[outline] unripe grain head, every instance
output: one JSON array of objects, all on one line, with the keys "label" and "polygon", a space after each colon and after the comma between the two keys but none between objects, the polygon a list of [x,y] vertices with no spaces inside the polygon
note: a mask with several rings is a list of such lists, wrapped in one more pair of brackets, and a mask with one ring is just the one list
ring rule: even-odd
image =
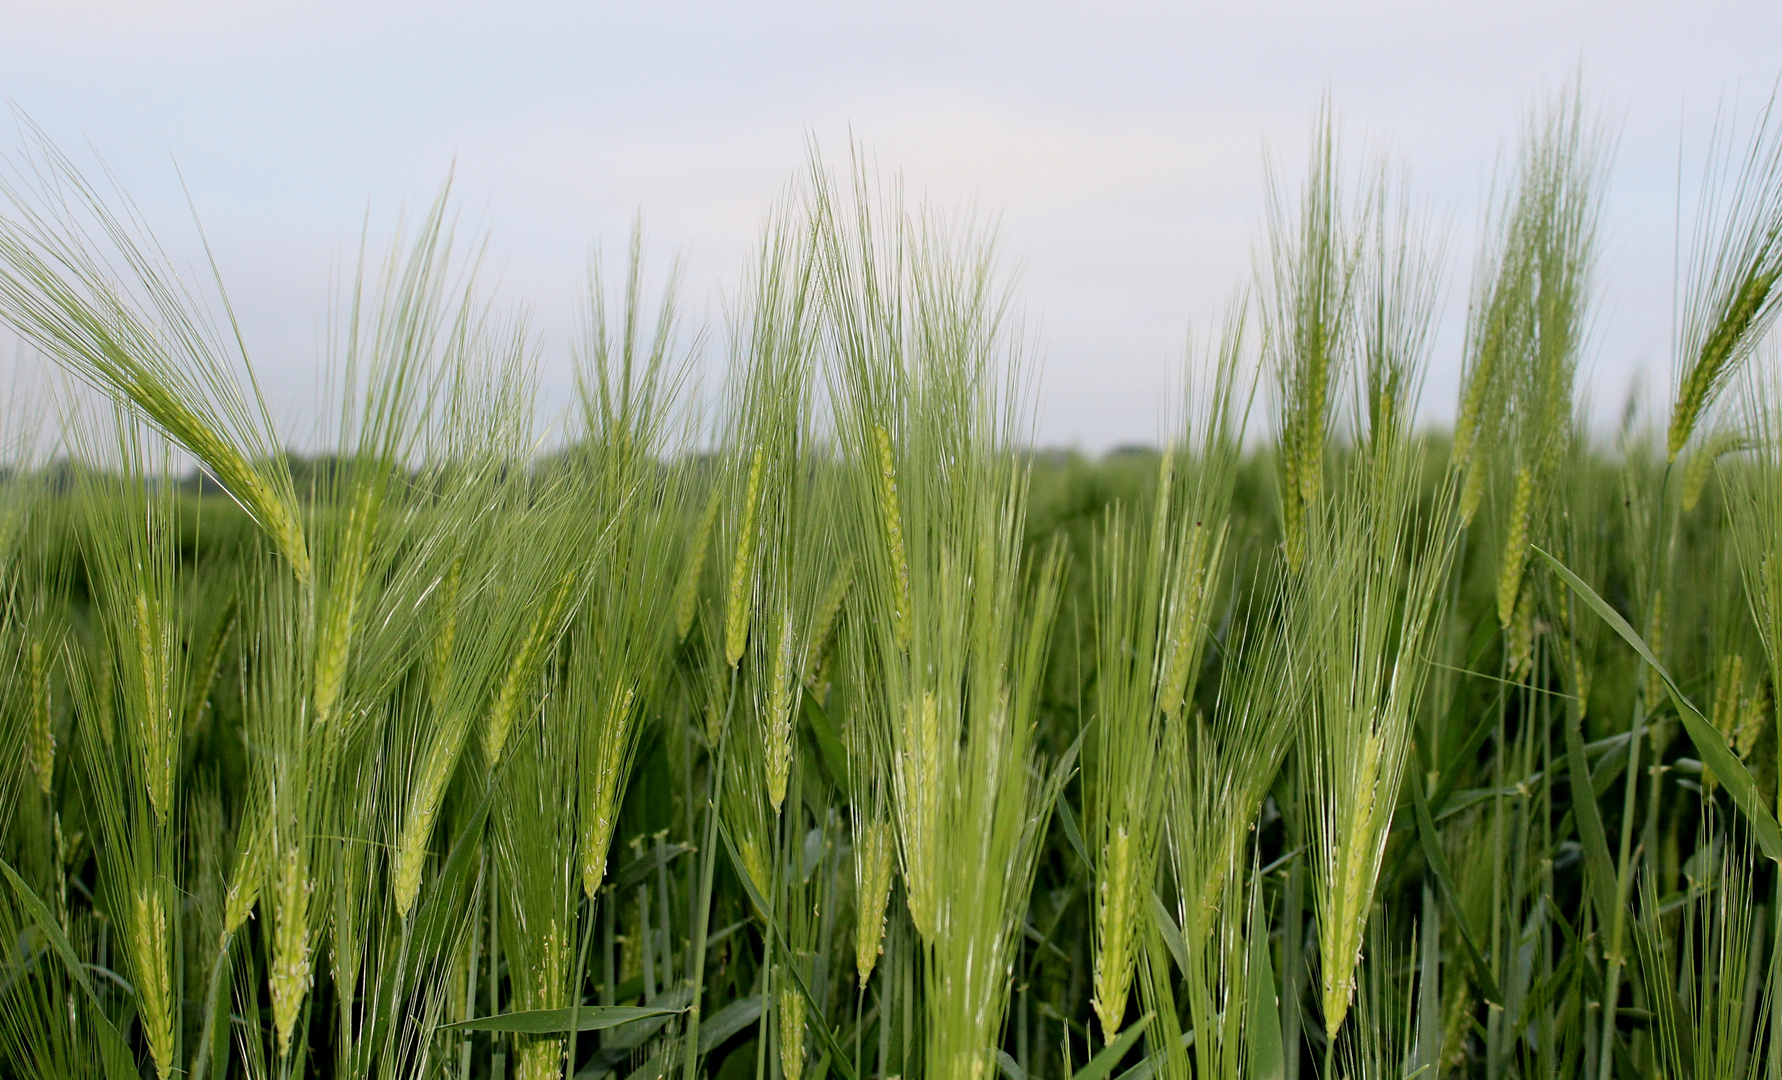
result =
[{"label": "unripe grain head", "polygon": [[49,677],[41,643],[34,641],[29,645],[26,658],[28,703],[30,721],[27,752],[30,767],[36,778],[40,793],[47,796],[51,793],[54,769],[55,741],[52,723]]},{"label": "unripe grain head", "polygon": [[1528,552],[1528,536],[1534,496],[1534,479],[1531,469],[1523,465],[1517,469],[1515,493],[1510,515],[1497,588],[1497,611],[1501,628],[1510,627],[1521,588]]},{"label": "unripe grain head", "polygon": [[938,914],[937,850],[942,796],[941,754],[938,700],[933,692],[924,692],[919,703],[911,700],[905,711],[906,730],[902,746],[895,755],[902,860],[908,907],[915,927],[925,940],[933,935]]},{"label": "unripe grain head", "polygon": [[628,760],[627,749],[630,744],[634,690],[627,687],[617,694],[600,737],[594,740],[593,760],[581,770],[583,788],[580,811],[579,859],[584,894],[592,901],[604,878],[609,847],[618,809],[618,794]]},{"label": "unripe grain head", "polygon": [[1742,761],[1749,758],[1768,726],[1770,707],[1768,690],[1761,681],[1741,703],[1739,720],[1734,732],[1733,748]]},{"label": "unripe grain head", "polygon": [[1378,733],[1371,730],[1360,746],[1360,760],[1354,764],[1353,789],[1340,800],[1349,802],[1350,815],[1337,854],[1337,894],[1329,908],[1328,926],[1320,929],[1329,933],[1329,942],[1321,948],[1323,967],[1321,973],[1324,1018],[1327,1036],[1334,1039],[1354,998],[1356,969],[1359,963],[1378,859],[1378,824],[1375,817],[1384,745]]},{"label": "unripe grain head", "polygon": [[286,847],[279,861],[274,900],[274,934],[270,970],[268,975],[275,1033],[280,1057],[287,1057],[297,1020],[310,986],[312,973],[308,907],[314,885],[304,868],[299,844],[293,843]]},{"label": "unripe grain head", "polygon": [[139,886],[134,897],[130,930],[137,977],[137,998],[145,1039],[148,1043],[158,1080],[168,1080],[177,1065],[174,1059],[173,1001],[169,934],[166,910],[160,889],[154,881],[148,881]]},{"label": "unripe grain head", "polygon": [[677,589],[675,603],[677,640],[684,640],[690,631],[696,614],[701,580],[708,557],[711,537],[715,529],[716,516],[721,506],[718,490],[713,490],[701,519]]},{"label": "unripe grain head", "polygon": [[393,885],[398,915],[404,918],[408,916],[416,900],[431,837],[432,827],[448,782],[457,763],[465,726],[462,720],[447,719],[429,745],[410,794],[403,818],[394,865]]},{"label": "unripe grain head", "polygon": [[[1667,443],[1668,460],[1674,462],[1689,441],[1700,418],[1709,408],[1734,366],[1748,348],[1748,335],[1754,325],[1762,325],[1760,317],[1769,303],[1782,270],[1758,266],[1752,268],[1723,300],[1700,350],[1681,381],[1673,408]],[[1769,245],[1774,246],[1777,242],[1773,233]]]},{"label": "unripe grain head", "polygon": [[253,813],[251,819],[243,823],[238,853],[225,894],[225,910],[222,931],[223,938],[231,936],[245,923],[258,900],[266,876],[272,840],[270,813]]},{"label": "unripe grain head", "polygon": [[1102,851],[1095,912],[1098,947],[1095,955],[1093,1005],[1100,1020],[1104,1041],[1111,1043],[1117,1035],[1126,1011],[1128,993],[1133,971],[1133,951],[1141,883],[1137,881],[1137,862],[1133,840],[1123,826],[1112,833]]},{"label": "unripe grain head", "polygon": [[907,559],[894,450],[890,434],[882,424],[873,427],[879,467],[878,488],[880,514],[888,551],[893,588],[893,628],[899,645],[907,650],[910,642],[912,613],[910,590],[910,573]]},{"label": "unripe grain head", "polygon": [[507,737],[538,675],[546,650],[554,641],[574,583],[573,575],[566,574],[560,581],[544,608],[536,614],[509,665],[490,711],[489,725],[485,734],[485,747],[491,768],[500,761]]},{"label": "unripe grain head", "polygon": [[769,690],[766,742],[766,759],[769,800],[777,815],[785,798],[793,747],[792,715],[798,690],[795,680],[795,662],[792,621],[788,612],[780,618],[780,639],[775,653]]},{"label": "unripe grain head", "polygon": [[883,949],[886,907],[892,882],[894,839],[889,822],[869,821],[860,827],[854,850],[858,917],[855,941],[855,954],[858,982],[863,987],[869,978]]},{"label": "unripe grain head", "polygon": [[765,446],[756,446],[749,471],[742,516],[732,563],[725,618],[725,660],[734,669],[741,660],[747,641],[752,613],[758,524],[765,462]]},{"label": "unripe grain head", "polygon": [[804,1067],[805,1000],[791,981],[789,974],[782,982],[778,997],[778,1032],[782,1074],[785,1080],[800,1080]]}]

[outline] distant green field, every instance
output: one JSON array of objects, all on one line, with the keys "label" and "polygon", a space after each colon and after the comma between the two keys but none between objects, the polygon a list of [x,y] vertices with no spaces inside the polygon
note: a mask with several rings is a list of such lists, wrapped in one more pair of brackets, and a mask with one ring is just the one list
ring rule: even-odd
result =
[{"label": "distant green field", "polygon": [[[1604,138],[1573,93],[1534,114],[1485,228],[1461,357],[1432,355],[1443,240],[1384,169],[1352,195],[1328,119],[1301,190],[1277,193],[1254,292],[1197,351],[1171,443],[1092,458],[1031,449],[1017,339],[985,236],[820,167],[773,216],[730,320],[721,394],[696,408],[687,330],[633,257],[619,280],[594,279],[577,356],[577,397],[546,448],[526,323],[481,299],[437,206],[342,301],[328,454],[287,455],[212,293],[166,268],[150,238],[43,144],[0,215],[0,318],[109,402],[42,447],[31,402],[10,402],[0,502],[0,725],[0,943],[0,1071],[16,1077],[521,1077],[914,1080],[1376,1077],[1782,1077],[1782,891],[1775,698],[1782,651],[1782,371],[1767,341],[1782,293],[1782,126],[1770,119],[1726,145],[1683,261],[1672,411],[1592,437],[1574,385],[1600,295]],[[1460,366],[1451,430],[1412,428],[1430,365]]]}]

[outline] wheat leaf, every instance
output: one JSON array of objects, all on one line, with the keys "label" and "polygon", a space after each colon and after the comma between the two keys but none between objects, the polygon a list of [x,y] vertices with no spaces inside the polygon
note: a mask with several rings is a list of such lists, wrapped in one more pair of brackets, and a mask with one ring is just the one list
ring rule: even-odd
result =
[{"label": "wheat leaf", "polygon": [[1260,872],[1258,868],[1253,873],[1249,942],[1247,1023],[1249,1028],[1248,1042],[1250,1075],[1255,1080],[1285,1080],[1285,1055],[1270,951],[1268,928],[1262,904]]},{"label": "wheat leaf", "polygon": [[1430,813],[1428,803],[1418,778],[1413,777],[1406,786],[1411,792],[1417,827],[1426,861],[1440,888],[1458,928],[1463,946],[1479,984],[1480,991],[1489,1002],[1500,1007],[1504,1004],[1502,994],[1477,944],[1477,940],[1460,903],[1460,896],[1454,885],[1451,871]]},{"label": "wheat leaf", "polygon": [[1147,1012],[1140,1020],[1129,1027],[1112,1043],[1106,1046],[1072,1076],[1072,1080],[1106,1080],[1113,1069],[1139,1039],[1155,1014]]},{"label": "wheat leaf", "polygon": [[798,989],[812,1010],[806,1022],[818,1032],[832,1056],[831,1064],[842,1076],[844,1080],[859,1080],[843,1048],[822,1018],[825,1014],[821,1003],[810,990],[796,964],[791,962],[790,950],[784,941],[766,903],[751,878],[726,826],[720,821],[717,826],[725,848],[750,900],[767,922],[771,946],[776,940],[787,961],[785,968],[791,974]]},{"label": "wheat leaf", "polygon": [[679,1014],[686,1010],[655,1007],[582,1005],[578,1008],[565,1008],[521,1011],[482,1017],[441,1025],[440,1030],[465,1030],[538,1034],[603,1030],[645,1019]]},{"label": "wheat leaf", "polygon": [[1157,929],[1179,970],[1188,971],[1189,965],[1186,944],[1179,927],[1161,899],[1153,891],[1151,895],[1152,913]]},{"label": "wheat leaf", "polygon": [[813,694],[807,693],[802,696],[803,712],[809,724],[819,752],[819,760],[826,774],[833,782],[838,792],[844,800],[850,798],[851,782],[845,749],[834,725],[826,711],[815,699]]},{"label": "wheat leaf", "polygon": [[97,1026],[101,1044],[101,1061],[110,1080],[137,1080],[138,1074],[134,1066],[134,1059],[116,1026],[105,1012],[100,999],[70,943],[46,905],[4,859],[0,859],[0,868],[11,885],[20,903],[30,914],[92,1005],[91,1015]]},{"label": "wheat leaf", "polygon": [[1695,745],[1702,761],[1712,769],[1752,826],[1753,833],[1764,854],[1773,861],[1782,863],[1782,828],[1767,808],[1751,774],[1728,748],[1719,732],[1687,699],[1674,679],[1629,624],[1587,584],[1550,553],[1535,545],[1534,548],[1555,570],[1660,676],[1680,714],[1686,731]]},{"label": "wheat leaf", "polygon": [[1611,926],[1616,904],[1614,886],[1616,876],[1607,844],[1606,833],[1595,800],[1597,792],[1589,767],[1587,749],[1583,741],[1580,720],[1574,708],[1567,724],[1566,736],[1568,765],[1571,779],[1573,807],[1583,841],[1591,885],[1591,891],[1601,925]]},{"label": "wheat leaf", "polygon": [[1060,799],[1057,803],[1058,814],[1066,837],[1073,851],[1085,867],[1092,867],[1094,863],[1090,856],[1077,819],[1067,800]]}]

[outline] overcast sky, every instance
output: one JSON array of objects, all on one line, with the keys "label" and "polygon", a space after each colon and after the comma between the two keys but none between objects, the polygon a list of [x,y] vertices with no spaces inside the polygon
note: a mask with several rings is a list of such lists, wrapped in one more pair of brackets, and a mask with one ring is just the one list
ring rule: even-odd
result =
[{"label": "overcast sky", "polygon": [[[1415,194],[1451,225],[1448,317],[1426,392],[1431,414],[1451,413],[1470,256],[1493,170],[1527,113],[1581,70],[1587,93],[1618,136],[1590,377],[1600,412],[1615,413],[1639,370],[1659,398],[1668,386],[1673,241],[1679,170],[1697,170],[1717,111],[1756,112],[1782,73],[1782,8],[1765,2],[1198,3],[744,2],[527,3],[198,0],[0,0],[0,94],[70,149],[96,149],[177,251],[193,232],[173,168],[181,169],[245,323],[254,360],[282,418],[297,432],[313,398],[330,272],[356,253],[361,223],[386,236],[399,211],[425,206],[455,162],[455,198],[469,223],[486,226],[504,297],[531,304],[548,345],[547,387],[566,387],[566,342],[590,242],[621,251],[632,215],[641,210],[657,268],[672,249],[686,257],[688,307],[716,319],[774,197],[800,168],[811,136],[840,159],[852,133],[914,192],[996,216],[1042,364],[1038,439],[1093,450],[1156,437],[1190,326],[1208,327],[1234,288],[1252,279],[1251,254],[1263,220],[1265,150],[1296,184],[1313,115],[1327,92],[1341,117],[1352,162],[1383,150],[1408,169]],[[20,138],[3,126],[0,150],[15,152]]]}]

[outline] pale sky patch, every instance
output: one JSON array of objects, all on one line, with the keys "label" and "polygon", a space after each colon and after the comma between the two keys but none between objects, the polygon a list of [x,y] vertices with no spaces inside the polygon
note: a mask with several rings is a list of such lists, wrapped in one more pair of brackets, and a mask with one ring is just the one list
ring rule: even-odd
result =
[{"label": "pale sky patch", "polygon": [[1688,188],[1718,109],[1754,113],[1782,74],[1782,20],[1769,3],[1101,3],[489,3],[13,2],[0,2],[0,93],[81,158],[90,142],[177,253],[194,251],[176,160],[216,249],[268,392],[295,432],[311,414],[330,273],[353,259],[363,224],[380,248],[400,212],[424,210],[450,170],[467,232],[486,226],[503,298],[530,305],[545,345],[547,389],[567,387],[567,342],[590,244],[622,255],[632,217],[642,211],[654,267],[683,254],[689,314],[716,320],[772,202],[801,171],[813,136],[839,165],[853,136],[913,192],[996,219],[1043,367],[1038,439],[1092,450],[1157,437],[1191,324],[1204,331],[1251,272],[1264,218],[1264,146],[1294,184],[1315,109],[1328,92],[1343,122],[1352,165],[1382,150],[1408,169],[1415,195],[1450,229],[1448,312],[1427,388],[1426,412],[1450,414],[1473,247],[1494,167],[1528,112],[1581,70],[1586,92],[1619,137],[1609,197],[1591,385],[1597,413],[1614,415],[1639,369],[1660,400],[1669,382],[1670,303],[1679,152]]}]

